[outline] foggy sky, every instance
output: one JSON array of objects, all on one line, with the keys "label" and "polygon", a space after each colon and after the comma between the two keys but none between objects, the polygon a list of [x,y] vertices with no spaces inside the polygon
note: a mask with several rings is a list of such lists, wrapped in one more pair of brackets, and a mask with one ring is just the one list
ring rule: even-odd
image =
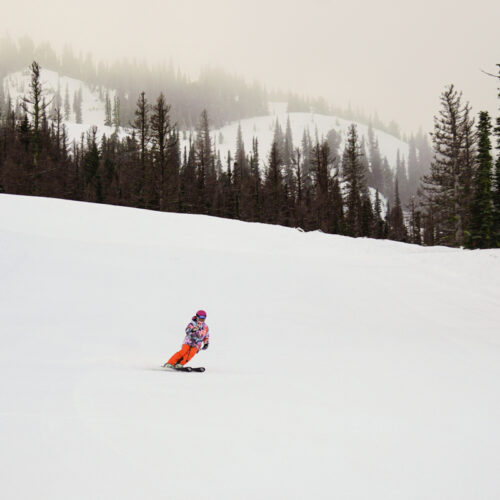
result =
[{"label": "foggy sky", "polygon": [[381,119],[387,122],[394,118],[408,133],[423,126],[426,132],[432,129],[432,117],[439,111],[439,95],[447,84],[454,83],[472,105],[474,111],[487,110],[494,116],[498,116],[497,81],[481,73],[480,68],[497,74],[496,63],[500,63],[500,2],[493,0],[476,0],[463,5],[455,0],[421,0],[414,3],[403,0],[356,1],[302,0],[87,0],[80,2],[69,0],[10,0],[0,19],[0,35],[29,36],[36,42],[49,41],[56,50],[69,43],[76,52],[91,52],[96,58],[110,60],[126,56],[155,62],[170,59],[185,72],[195,76],[203,65],[215,65],[252,80],[257,79],[269,89],[275,88],[324,97],[334,105],[360,107],[367,113],[377,110]]}]

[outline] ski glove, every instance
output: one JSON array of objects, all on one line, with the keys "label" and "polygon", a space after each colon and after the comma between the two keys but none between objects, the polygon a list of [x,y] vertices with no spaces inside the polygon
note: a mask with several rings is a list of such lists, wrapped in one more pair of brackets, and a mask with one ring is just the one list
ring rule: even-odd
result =
[{"label": "ski glove", "polygon": [[208,349],[209,345],[209,343],[205,343],[202,348],[202,350],[204,350]]}]

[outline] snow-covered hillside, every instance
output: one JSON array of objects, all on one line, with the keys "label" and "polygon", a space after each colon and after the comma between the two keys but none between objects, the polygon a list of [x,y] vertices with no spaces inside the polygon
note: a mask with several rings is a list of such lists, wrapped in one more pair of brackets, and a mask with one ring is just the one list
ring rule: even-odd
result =
[{"label": "snow-covered hillside", "polygon": [[[247,151],[251,151],[252,138],[257,137],[259,144],[259,150],[262,158],[266,163],[269,154],[274,136],[276,122],[278,122],[285,132],[288,118],[289,117],[293,140],[295,147],[300,147],[304,131],[308,131],[314,142],[316,137],[320,140],[325,137],[330,130],[338,132],[341,138],[340,151],[344,148],[348,127],[354,122],[332,116],[310,113],[287,113],[287,103],[269,103],[270,115],[251,118],[232,123],[216,131],[214,135],[217,149],[221,152],[223,163],[229,150],[233,158],[235,157],[238,128],[241,124],[242,135]],[[398,151],[401,159],[408,159],[409,144],[380,130],[374,130],[374,135],[378,141],[382,157],[386,156],[391,168],[395,170]],[[368,145],[368,126],[356,122],[360,141],[363,137]]]},{"label": "snow-covered hillside", "polygon": [[[53,102],[56,96],[59,95],[63,107],[67,94],[70,107],[70,117],[65,122],[68,132],[69,141],[75,140],[79,141],[82,134],[86,133],[91,126],[98,126],[99,136],[105,135],[110,136],[116,129],[104,125],[105,119],[105,97],[106,89],[91,88],[88,84],[80,80],[67,77],[56,72],[42,68],[41,73],[41,80],[46,102]],[[23,97],[28,95],[31,78],[31,71],[27,69],[13,73],[4,78],[3,82],[5,95],[10,97],[14,106],[19,105]],[[73,106],[74,95],[81,90],[82,94],[82,123],[76,123],[76,118]],[[113,89],[108,90],[111,102],[117,94]]]},{"label": "snow-covered hillside", "polygon": [[[228,151],[235,157],[238,128],[241,124],[243,138],[248,152],[251,148],[252,140],[255,136],[259,142],[259,150],[262,161],[266,164],[273,139],[276,122],[279,122],[284,132],[289,117],[295,147],[301,146],[303,134],[307,130],[313,140],[323,138],[332,128],[338,132],[342,140],[340,148],[343,149],[348,127],[353,122],[333,116],[307,113],[287,113],[287,103],[269,103],[269,115],[251,118],[231,123],[219,129],[213,129],[214,144],[225,166]],[[105,116],[105,106],[104,97],[107,91],[112,101],[116,92],[111,89],[93,89],[82,81],[60,75],[53,71],[42,69],[41,78],[47,99],[52,99],[59,92],[64,103],[67,88],[71,106],[76,92],[82,89],[82,124],[75,123],[75,115],[72,110],[69,120],[65,122],[70,140],[80,140],[82,134],[94,125],[98,127],[98,135],[111,135],[115,129],[104,126]],[[409,147],[407,143],[384,132],[375,129],[374,134],[378,141],[382,157],[387,157],[391,169],[396,169],[396,158],[399,150],[401,159],[407,159]],[[10,74],[4,80],[4,92],[11,97],[14,104],[28,94],[30,79],[30,70]],[[357,123],[358,135],[368,141],[368,126]],[[186,133],[181,145],[182,149],[189,146],[189,133]],[[123,136],[128,132],[122,128],[118,132]]]},{"label": "snow-covered hillside", "polygon": [[[500,250],[466,251],[344,237],[193,215],[162,213],[65,201],[0,195],[0,470],[1,498],[14,500],[195,498],[199,500],[291,499],[428,500],[497,500],[500,489],[497,458],[500,454],[500,330]],[[169,373],[157,369],[182,344],[184,326],[197,308],[206,308],[212,337],[210,348],[195,357],[192,364],[207,366],[205,374]]]}]

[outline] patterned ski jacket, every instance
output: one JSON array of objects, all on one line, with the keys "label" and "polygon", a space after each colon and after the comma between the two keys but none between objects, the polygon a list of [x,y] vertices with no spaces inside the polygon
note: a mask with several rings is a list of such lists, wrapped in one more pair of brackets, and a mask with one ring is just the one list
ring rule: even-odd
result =
[{"label": "patterned ski jacket", "polygon": [[200,322],[196,321],[196,317],[193,317],[192,321],[187,325],[186,330],[186,336],[183,343],[188,345],[192,347],[197,347],[199,351],[203,345],[209,343],[209,329],[208,325],[204,322]]}]

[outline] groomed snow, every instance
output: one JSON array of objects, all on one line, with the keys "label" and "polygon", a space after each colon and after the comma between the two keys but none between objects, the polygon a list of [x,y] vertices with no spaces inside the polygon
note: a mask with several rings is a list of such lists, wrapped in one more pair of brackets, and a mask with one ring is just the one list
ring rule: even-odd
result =
[{"label": "groomed snow", "polygon": [[[246,499],[497,500],[500,487],[498,460],[500,453],[500,328],[500,250],[466,251],[300,232],[293,229],[192,215],[169,214],[49,199],[0,195],[0,497],[11,500],[186,498],[222,500]],[[168,373],[157,369],[182,344],[184,326],[197,308],[206,308],[213,338],[209,350],[194,357],[193,364],[207,366],[204,374]]]}]

